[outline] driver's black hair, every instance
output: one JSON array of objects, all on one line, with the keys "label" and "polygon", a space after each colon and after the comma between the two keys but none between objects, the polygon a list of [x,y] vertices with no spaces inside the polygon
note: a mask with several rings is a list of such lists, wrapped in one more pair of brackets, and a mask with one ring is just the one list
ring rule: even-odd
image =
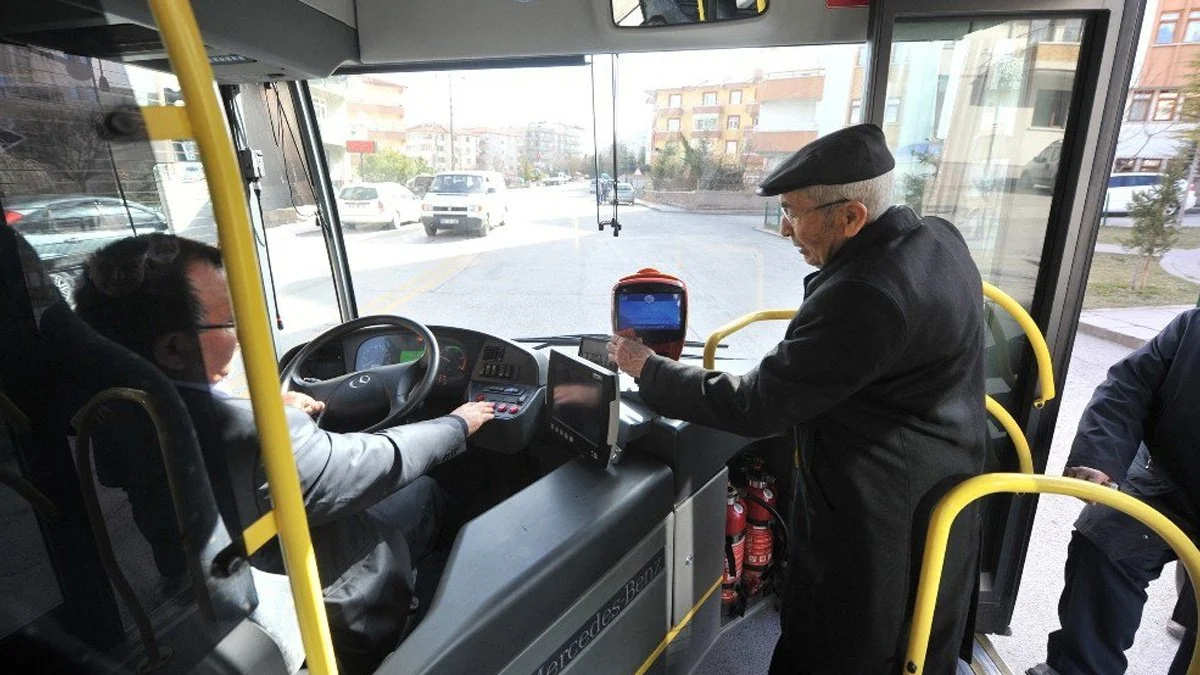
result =
[{"label": "driver's black hair", "polygon": [[203,262],[220,269],[223,265],[219,249],[203,243],[173,235],[149,234],[122,239],[96,251],[88,260],[83,278],[75,291],[76,313],[101,334],[153,362],[153,346],[157,337],[171,332],[193,329],[202,322],[202,309],[195,291],[186,274],[188,267],[195,262]]}]

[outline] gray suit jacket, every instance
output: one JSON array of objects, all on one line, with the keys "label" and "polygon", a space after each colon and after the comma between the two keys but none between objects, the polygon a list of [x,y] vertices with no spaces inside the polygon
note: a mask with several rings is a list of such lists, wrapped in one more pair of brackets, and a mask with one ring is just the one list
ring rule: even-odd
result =
[{"label": "gray suit jacket", "polygon": [[[413,563],[404,535],[404,523],[396,522],[397,510],[390,506],[407,486],[464,449],[468,426],[461,418],[449,416],[372,433],[331,433],[320,429],[305,413],[287,406],[287,419],[336,649],[344,670],[368,670],[396,646],[411,596]],[[263,478],[257,434],[250,402],[184,384],[178,390],[189,410],[211,474],[221,474],[213,478],[226,520],[244,529],[270,507]],[[283,559],[276,541],[254,555],[255,566],[268,571],[283,571]],[[416,501],[428,501],[424,492]]]}]

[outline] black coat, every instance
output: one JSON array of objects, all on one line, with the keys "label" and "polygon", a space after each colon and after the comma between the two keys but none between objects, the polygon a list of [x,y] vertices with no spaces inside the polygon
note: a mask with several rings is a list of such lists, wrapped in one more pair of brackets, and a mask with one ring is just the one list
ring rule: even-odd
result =
[{"label": "black coat", "polygon": [[[1098,387],[1083,415],[1066,466],[1086,466],[1102,471],[1141,498],[1170,496],[1176,520],[1195,538],[1200,532],[1200,416],[1196,410],[1200,397],[1200,310],[1187,310],[1175,318],[1163,331],[1110,369],[1105,382]],[[1092,514],[1096,509],[1088,508],[1075,527],[1093,539],[1113,539],[1111,532],[1094,532]]]},{"label": "black coat", "polygon": [[[928,515],[934,503],[948,488],[983,470],[985,425],[981,278],[961,236],[948,222],[934,218],[921,219],[907,207],[893,207],[842,247],[824,269],[805,278],[806,298],[787,328],[784,340],[751,371],[739,377],[652,357],[641,374],[641,398],[660,413],[751,436],[794,430],[802,460],[797,515],[799,535],[793,549],[782,619],[781,653],[800,673],[873,675],[900,672]],[[977,580],[978,529],[973,509],[954,528],[925,673],[953,673],[954,661],[970,632],[970,607]]]}]

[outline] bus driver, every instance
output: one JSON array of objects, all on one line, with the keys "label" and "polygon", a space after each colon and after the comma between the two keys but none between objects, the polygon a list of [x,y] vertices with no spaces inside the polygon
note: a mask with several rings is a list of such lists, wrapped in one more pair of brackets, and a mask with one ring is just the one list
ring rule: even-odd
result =
[{"label": "bus driver", "polygon": [[[370,433],[332,433],[321,430],[309,416],[324,405],[302,394],[288,399],[287,421],[313,539],[335,650],[342,673],[371,672],[397,646],[409,608],[413,568],[430,549],[445,516],[445,499],[436,481],[425,475],[432,467],[464,450],[466,438],[493,417],[493,403],[466,403],[444,417]],[[267,507],[258,458],[258,442],[250,400],[232,397],[212,387],[228,375],[238,346],[228,288],[219,249],[174,235],[151,234],[123,239],[95,252],[75,295],[78,315],[99,332],[156,364],[174,381],[189,413],[205,456],[225,458],[241,528],[255,521]],[[255,567],[282,572],[282,557],[277,545],[269,545],[254,556]]]}]

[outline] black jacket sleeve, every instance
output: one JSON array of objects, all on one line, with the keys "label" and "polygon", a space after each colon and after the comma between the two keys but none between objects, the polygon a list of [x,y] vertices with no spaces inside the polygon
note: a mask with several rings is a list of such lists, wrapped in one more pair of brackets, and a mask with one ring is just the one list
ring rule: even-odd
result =
[{"label": "black jacket sleeve", "polygon": [[1159,334],[1110,369],[1106,381],[1097,388],[1081,419],[1066,466],[1085,466],[1102,471],[1115,481],[1122,481],[1143,440],[1156,397],[1167,375],[1185,329],[1186,313],[1176,318]]},{"label": "black jacket sleeve", "polygon": [[687,365],[656,356],[647,361],[639,382],[642,400],[662,415],[694,422],[748,436],[760,436],[782,432],[825,411],[871,382],[901,351],[908,337],[904,314],[893,299],[877,287],[858,281],[848,281],[825,287],[804,303],[790,324],[785,339],[753,369],[740,377]]}]

